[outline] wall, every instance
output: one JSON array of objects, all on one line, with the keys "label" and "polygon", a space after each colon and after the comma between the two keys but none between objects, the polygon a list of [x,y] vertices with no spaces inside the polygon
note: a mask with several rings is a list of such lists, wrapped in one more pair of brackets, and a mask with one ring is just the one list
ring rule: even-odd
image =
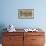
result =
[{"label": "wall", "polygon": [[[32,28],[36,27],[38,27],[42,28],[46,33],[46,7],[45,3],[46,5],[46,0],[0,0],[0,24],[1,26],[0,27],[4,27],[2,28],[9,26],[7,25],[12,24],[17,28],[25,28],[34,27]],[[29,8],[34,8],[34,19],[18,19],[18,9],[31,9]]]},{"label": "wall", "polygon": [[[0,23],[5,24],[6,26],[10,24],[12,24],[15,25],[16,28],[25,28],[25,27],[28,28],[28,27],[39,27],[39,24],[40,26],[45,28],[46,27],[46,21],[43,21],[46,20],[46,6],[45,5],[46,4],[46,1],[44,0],[43,1],[42,0],[36,0],[34,1],[34,0],[21,0],[21,1],[20,0],[19,1],[18,0],[1,0],[1,15],[0,15]],[[30,8],[34,8],[34,19],[18,19],[18,9],[24,9],[25,8],[25,9],[28,9],[29,8],[30,9]],[[42,1],[42,2],[41,1]]]},{"label": "wall", "polygon": [[[36,1],[32,0],[1,0],[1,10],[0,21],[0,25],[1,23],[4,24],[6,26],[10,24],[16,25],[14,26],[17,28],[23,28],[36,27],[40,27],[38,26],[45,28],[46,28],[46,20],[45,22],[46,18],[46,4],[45,6],[46,2],[45,0],[41,1],[43,0],[34,0]],[[31,9],[29,8],[34,8],[34,19],[18,19],[18,9]]]}]

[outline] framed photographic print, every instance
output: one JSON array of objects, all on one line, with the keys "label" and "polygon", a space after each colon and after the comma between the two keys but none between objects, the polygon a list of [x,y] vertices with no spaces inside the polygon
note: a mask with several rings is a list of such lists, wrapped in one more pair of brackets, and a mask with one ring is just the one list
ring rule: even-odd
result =
[{"label": "framed photographic print", "polygon": [[34,17],[34,9],[18,9],[18,18],[21,19],[33,19]]}]

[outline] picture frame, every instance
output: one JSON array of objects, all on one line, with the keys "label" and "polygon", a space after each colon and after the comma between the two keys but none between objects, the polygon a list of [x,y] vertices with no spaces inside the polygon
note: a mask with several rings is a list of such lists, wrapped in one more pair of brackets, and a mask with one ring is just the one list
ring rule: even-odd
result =
[{"label": "picture frame", "polygon": [[21,19],[33,19],[34,17],[34,9],[18,9],[18,18]]}]

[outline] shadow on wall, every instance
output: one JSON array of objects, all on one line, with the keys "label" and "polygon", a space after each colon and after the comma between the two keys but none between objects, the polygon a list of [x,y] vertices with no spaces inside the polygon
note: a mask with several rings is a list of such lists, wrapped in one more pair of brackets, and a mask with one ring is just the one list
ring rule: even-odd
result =
[{"label": "shadow on wall", "polygon": [[2,43],[2,36],[4,35],[1,33],[7,31],[3,29],[7,27],[3,24],[0,24],[0,43]]}]

